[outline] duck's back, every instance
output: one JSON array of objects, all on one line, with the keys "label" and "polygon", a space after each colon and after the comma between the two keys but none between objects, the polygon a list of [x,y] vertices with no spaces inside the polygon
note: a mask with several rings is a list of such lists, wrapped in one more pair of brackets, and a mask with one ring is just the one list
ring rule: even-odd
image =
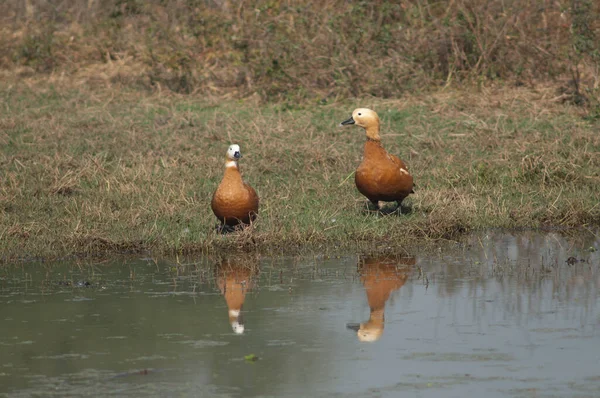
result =
[{"label": "duck's back", "polygon": [[358,190],[372,202],[383,201],[396,201],[400,202],[413,191],[413,179],[403,161],[393,155],[388,154],[379,142],[369,140],[365,143],[363,159],[355,174],[355,182]]}]

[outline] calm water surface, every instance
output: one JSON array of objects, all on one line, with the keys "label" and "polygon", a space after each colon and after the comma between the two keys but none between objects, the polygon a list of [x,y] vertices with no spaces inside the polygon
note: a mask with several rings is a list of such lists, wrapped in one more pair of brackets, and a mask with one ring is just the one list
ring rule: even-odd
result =
[{"label": "calm water surface", "polygon": [[462,397],[466,396],[579,397],[600,396],[600,239],[593,236],[564,237],[558,234],[510,234],[490,233],[473,237],[468,245],[426,253],[412,253],[403,257],[365,257],[349,255],[338,258],[261,258],[250,256],[193,259],[184,263],[142,258],[99,263],[31,264],[0,268],[0,396],[249,396]]}]

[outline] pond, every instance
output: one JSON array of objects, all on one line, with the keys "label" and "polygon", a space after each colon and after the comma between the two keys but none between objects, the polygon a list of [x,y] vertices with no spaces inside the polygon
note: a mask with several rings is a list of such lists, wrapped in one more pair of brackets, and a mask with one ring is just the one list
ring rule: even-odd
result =
[{"label": "pond", "polygon": [[104,262],[30,263],[0,267],[0,396],[279,396],[433,397],[448,396],[599,396],[600,384],[600,239],[592,234],[567,236],[557,233],[511,233],[489,232],[472,236],[466,244],[442,245],[438,250],[394,256],[367,257],[350,253],[334,258],[315,256],[276,258],[242,255],[197,258],[177,261],[148,258],[122,258]]}]

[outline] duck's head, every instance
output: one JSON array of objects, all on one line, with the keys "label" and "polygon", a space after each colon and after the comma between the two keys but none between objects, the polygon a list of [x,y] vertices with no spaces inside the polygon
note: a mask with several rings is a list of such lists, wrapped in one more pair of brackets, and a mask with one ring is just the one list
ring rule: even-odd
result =
[{"label": "duck's head", "polygon": [[237,163],[240,158],[241,158],[241,154],[239,145],[235,144],[233,144],[229,146],[229,147],[226,154],[226,167],[237,167]]},{"label": "duck's head", "polygon": [[364,342],[373,342],[377,341],[381,338],[383,331],[383,324],[372,325],[368,322],[369,323],[348,323],[347,328],[356,332],[358,337],[359,341]]},{"label": "duck's head", "polygon": [[370,140],[380,141],[379,131],[380,127],[380,122],[377,113],[370,109],[366,108],[356,108],[352,113],[352,117],[340,123],[340,126],[355,125],[359,126],[364,128],[366,132],[367,138],[372,139]]},{"label": "duck's head", "polygon": [[230,309],[229,312],[229,319],[231,327],[235,334],[243,334],[245,329],[243,319],[241,312],[241,308],[237,308],[239,309]]},{"label": "duck's head", "polygon": [[241,323],[237,321],[235,321],[231,323],[231,326],[234,333],[239,335],[244,334],[245,329],[244,324]]},{"label": "duck's head", "polygon": [[244,334],[244,325],[241,320],[236,320],[232,322],[231,323],[231,328],[235,334]]}]

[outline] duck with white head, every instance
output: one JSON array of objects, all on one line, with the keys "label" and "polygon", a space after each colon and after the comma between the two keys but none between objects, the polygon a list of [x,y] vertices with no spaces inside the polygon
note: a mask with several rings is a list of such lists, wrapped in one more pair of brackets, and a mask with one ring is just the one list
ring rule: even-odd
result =
[{"label": "duck with white head", "polygon": [[221,230],[226,231],[251,224],[257,218],[259,203],[259,198],[255,190],[249,185],[243,181],[239,167],[239,161],[241,157],[240,147],[236,144],[231,144],[227,150],[225,162],[225,171],[222,180],[213,195],[211,205],[213,212],[221,223]]}]

